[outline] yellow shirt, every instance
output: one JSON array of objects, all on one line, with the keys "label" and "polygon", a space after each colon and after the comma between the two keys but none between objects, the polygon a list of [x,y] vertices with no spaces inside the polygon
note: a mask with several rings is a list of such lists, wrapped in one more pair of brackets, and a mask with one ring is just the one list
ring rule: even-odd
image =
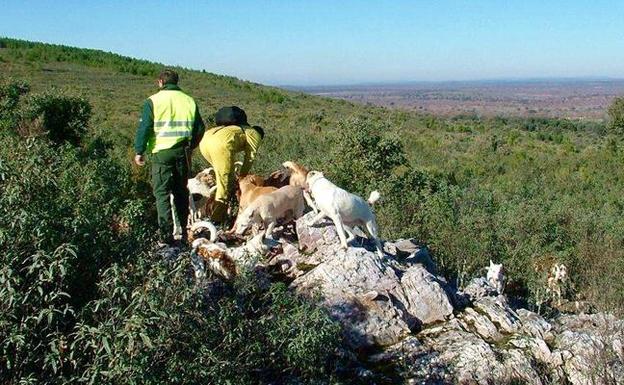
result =
[{"label": "yellow shirt", "polygon": [[261,137],[257,131],[250,127],[232,126],[221,126],[215,127],[206,131],[199,145],[200,152],[207,161],[214,167],[218,167],[217,164],[226,164],[233,168],[233,157],[240,152],[244,152],[244,156],[243,165],[240,171],[241,175],[246,175],[249,171],[255,159],[257,151],[260,145]]}]

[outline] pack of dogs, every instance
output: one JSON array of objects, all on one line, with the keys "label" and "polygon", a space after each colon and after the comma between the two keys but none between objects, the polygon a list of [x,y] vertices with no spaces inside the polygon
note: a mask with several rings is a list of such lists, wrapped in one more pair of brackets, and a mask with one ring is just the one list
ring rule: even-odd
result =
[{"label": "pack of dogs", "polygon": [[[201,265],[196,271],[209,270],[225,279],[231,279],[239,273],[239,267],[250,263],[250,258],[267,256],[271,251],[275,228],[301,218],[308,211],[313,211],[316,216],[305,224],[312,227],[327,218],[334,223],[342,248],[346,250],[354,239],[358,230],[375,244],[379,267],[383,270],[383,251],[373,207],[381,197],[378,191],[372,191],[367,200],[343,189],[331,182],[321,171],[309,170],[305,167],[292,161],[282,163],[283,168],[272,173],[266,178],[253,174],[239,177],[237,186],[238,214],[231,229],[220,233],[212,223],[200,219],[209,215],[216,190],[213,170],[209,168],[202,171],[187,182],[191,194],[188,238],[193,248],[194,264]],[[561,263],[552,263],[545,283],[546,291],[557,303],[561,303],[562,291],[568,279],[567,267]],[[488,284],[501,295],[505,288],[504,267],[490,260],[486,276]],[[241,246],[231,247],[217,240],[218,236],[228,235],[243,239],[248,233],[250,238]]]},{"label": "pack of dogs", "polygon": [[[335,225],[340,241],[340,246],[346,250],[355,238],[355,230],[358,229],[374,242],[381,267],[384,254],[378,234],[378,229],[372,206],[381,197],[377,191],[373,191],[367,201],[337,186],[330,181],[319,171],[309,171],[306,167],[291,161],[283,162],[283,169],[273,173],[267,178],[252,174],[239,177],[237,186],[238,212],[234,224],[229,230],[219,233],[212,223],[200,219],[209,215],[215,194],[214,179],[214,171],[209,168],[202,171],[188,181],[190,196],[190,209],[188,238],[192,245],[195,257],[195,264],[199,264],[225,279],[230,279],[238,273],[237,266],[244,262],[246,255],[265,255],[270,250],[266,242],[273,240],[275,230],[278,226],[288,224],[300,218],[308,211],[313,211],[316,215],[308,225],[312,226],[328,217]],[[216,242],[218,236],[244,237],[250,233],[250,239],[241,247],[228,248],[224,243]]]}]

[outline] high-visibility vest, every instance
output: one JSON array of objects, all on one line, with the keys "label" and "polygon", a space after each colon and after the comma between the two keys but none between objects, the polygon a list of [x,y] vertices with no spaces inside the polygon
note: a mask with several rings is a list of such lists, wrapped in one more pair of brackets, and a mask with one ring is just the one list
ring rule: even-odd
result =
[{"label": "high-visibility vest", "polygon": [[155,135],[148,140],[147,148],[153,153],[170,148],[183,141],[191,139],[193,124],[195,119],[196,105],[192,97],[179,90],[162,90],[148,98],[153,102],[154,126],[154,131]]}]

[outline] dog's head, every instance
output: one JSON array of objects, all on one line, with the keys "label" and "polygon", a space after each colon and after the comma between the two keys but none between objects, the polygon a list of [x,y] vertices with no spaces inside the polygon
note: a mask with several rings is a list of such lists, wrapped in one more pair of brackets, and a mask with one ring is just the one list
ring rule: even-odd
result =
[{"label": "dog's head", "polygon": [[305,188],[306,183],[306,179],[309,172],[309,170],[301,165],[291,161],[286,161],[281,165],[291,171],[289,183],[291,186],[295,186]]},{"label": "dog's head", "polygon": [[305,182],[304,190],[309,191],[310,191],[312,185],[317,181],[324,178],[324,174],[322,172],[318,171],[309,171],[307,174]]},{"label": "dog's head", "polygon": [[256,211],[252,206],[248,207],[239,214],[236,220],[234,227],[234,233],[238,235],[243,235],[247,230],[251,228],[254,223],[255,223]]},{"label": "dog's head", "polygon": [[211,186],[215,185],[215,174],[214,169],[211,167],[203,170],[196,174],[195,179],[196,179],[200,182],[206,185]]},{"label": "dog's head", "polygon": [[243,186],[251,185],[249,184],[256,186],[263,186],[264,184],[264,180],[261,176],[253,174],[249,174],[245,176],[240,178],[239,179],[239,185],[242,189]]}]

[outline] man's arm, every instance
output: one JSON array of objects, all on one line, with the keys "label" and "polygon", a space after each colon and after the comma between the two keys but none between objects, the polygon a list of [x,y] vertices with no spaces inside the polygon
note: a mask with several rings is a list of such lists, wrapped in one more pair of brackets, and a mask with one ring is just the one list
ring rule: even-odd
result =
[{"label": "man's arm", "polygon": [[205,130],[205,125],[200,114],[198,107],[196,105],[195,118],[193,123],[192,134],[191,144],[191,148],[194,149],[198,146],[200,142],[203,137]]},{"label": "man's arm", "polygon": [[150,137],[154,135],[153,106],[151,99],[147,99],[144,104],[141,119],[136,134],[134,147],[136,155],[143,155],[146,151],[148,140]]},{"label": "man's arm", "polygon": [[245,150],[245,154],[243,164],[240,171],[240,175],[243,176],[248,174],[254,161],[259,147],[262,139],[259,133],[253,129],[249,128],[245,130],[245,135],[247,140],[247,144]]}]

